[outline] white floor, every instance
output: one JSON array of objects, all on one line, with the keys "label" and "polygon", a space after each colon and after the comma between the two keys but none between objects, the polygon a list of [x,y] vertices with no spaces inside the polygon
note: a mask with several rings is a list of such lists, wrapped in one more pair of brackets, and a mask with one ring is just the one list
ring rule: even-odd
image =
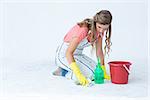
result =
[{"label": "white floor", "polygon": [[82,96],[98,98],[105,97],[127,97],[132,98],[147,97],[148,88],[148,84],[147,74],[148,76],[147,69],[148,64],[137,61],[131,66],[132,68],[131,73],[129,77],[129,83],[125,85],[120,85],[114,84],[109,81],[105,81],[105,84],[97,85],[95,85],[91,87],[84,87],[75,85],[71,80],[67,80],[66,78],[53,76],[51,73],[55,70],[55,66],[53,61],[43,61],[28,63],[22,63],[18,61],[6,60],[2,61],[2,69],[0,75],[1,76],[2,76],[0,80],[1,89],[1,96],[28,96],[37,95],[35,96],[44,95],[44,97],[55,96],[71,95]]}]

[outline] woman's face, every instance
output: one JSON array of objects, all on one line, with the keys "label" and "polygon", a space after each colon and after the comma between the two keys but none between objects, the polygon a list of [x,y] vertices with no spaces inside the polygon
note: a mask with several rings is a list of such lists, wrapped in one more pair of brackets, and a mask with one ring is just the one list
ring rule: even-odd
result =
[{"label": "woman's face", "polygon": [[109,27],[109,25],[105,25],[97,23],[96,24],[96,30],[98,33],[102,33],[108,29]]}]

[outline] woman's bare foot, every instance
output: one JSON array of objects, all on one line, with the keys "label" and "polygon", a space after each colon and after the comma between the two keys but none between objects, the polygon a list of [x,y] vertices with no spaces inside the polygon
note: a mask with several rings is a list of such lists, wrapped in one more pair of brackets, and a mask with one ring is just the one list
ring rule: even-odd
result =
[{"label": "woman's bare foot", "polygon": [[60,76],[62,75],[61,68],[59,66],[53,73],[53,75]]}]

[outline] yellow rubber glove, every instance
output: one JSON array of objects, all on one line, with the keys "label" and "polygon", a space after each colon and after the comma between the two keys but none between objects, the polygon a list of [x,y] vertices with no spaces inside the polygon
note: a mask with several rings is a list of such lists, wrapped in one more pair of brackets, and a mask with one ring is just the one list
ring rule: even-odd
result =
[{"label": "yellow rubber glove", "polygon": [[108,80],[110,80],[110,76],[107,74],[106,69],[104,65],[101,66],[101,67],[104,73],[104,78]]},{"label": "yellow rubber glove", "polygon": [[87,79],[84,77],[79,68],[77,64],[75,63],[77,62],[72,62],[70,65],[71,68],[73,72],[77,78],[80,84],[84,86],[88,84],[89,83]]}]

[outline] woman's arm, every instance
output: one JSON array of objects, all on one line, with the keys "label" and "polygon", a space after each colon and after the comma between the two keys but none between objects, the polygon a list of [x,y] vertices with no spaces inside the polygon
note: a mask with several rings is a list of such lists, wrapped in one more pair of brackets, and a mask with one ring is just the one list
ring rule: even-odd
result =
[{"label": "woman's arm", "polygon": [[98,40],[96,43],[96,53],[97,59],[99,57],[101,61],[101,65],[105,65],[104,60],[104,56],[102,48],[102,39],[99,35]]},{"label": "woman's arm", "polygon": [[75,75],[81,85],[85,86],[85,85],[89,84],[88,80],[86,78],[81,72],[79,67],[76,63],[74,59],[73,54],[78,45],[79,41],[78,43],[78,38],[75,37],[70,41],[69,46],[67,49],[66,54],[67,59],[71,69]]},{"label": "woman's arm", "polygon": [[96,53],[97,57],[100,57],[102,67],[101,65],[101,67],[104,73],[104,78],[108,80],[110,80],[110,76],[107,74],[104,61],[104,56],[102,48],[102,39],[99,35],[98,40],[96,43]]},{"label": "woman's arm", "polygon": [[78,42],[78,38],[77,37],[73,37],[71,41],[70,40],[69,45],[66,52],[66,57],[69,64],[72,64],[70,63],[75,62],[73,55],[73,54],[79,43]]}]

